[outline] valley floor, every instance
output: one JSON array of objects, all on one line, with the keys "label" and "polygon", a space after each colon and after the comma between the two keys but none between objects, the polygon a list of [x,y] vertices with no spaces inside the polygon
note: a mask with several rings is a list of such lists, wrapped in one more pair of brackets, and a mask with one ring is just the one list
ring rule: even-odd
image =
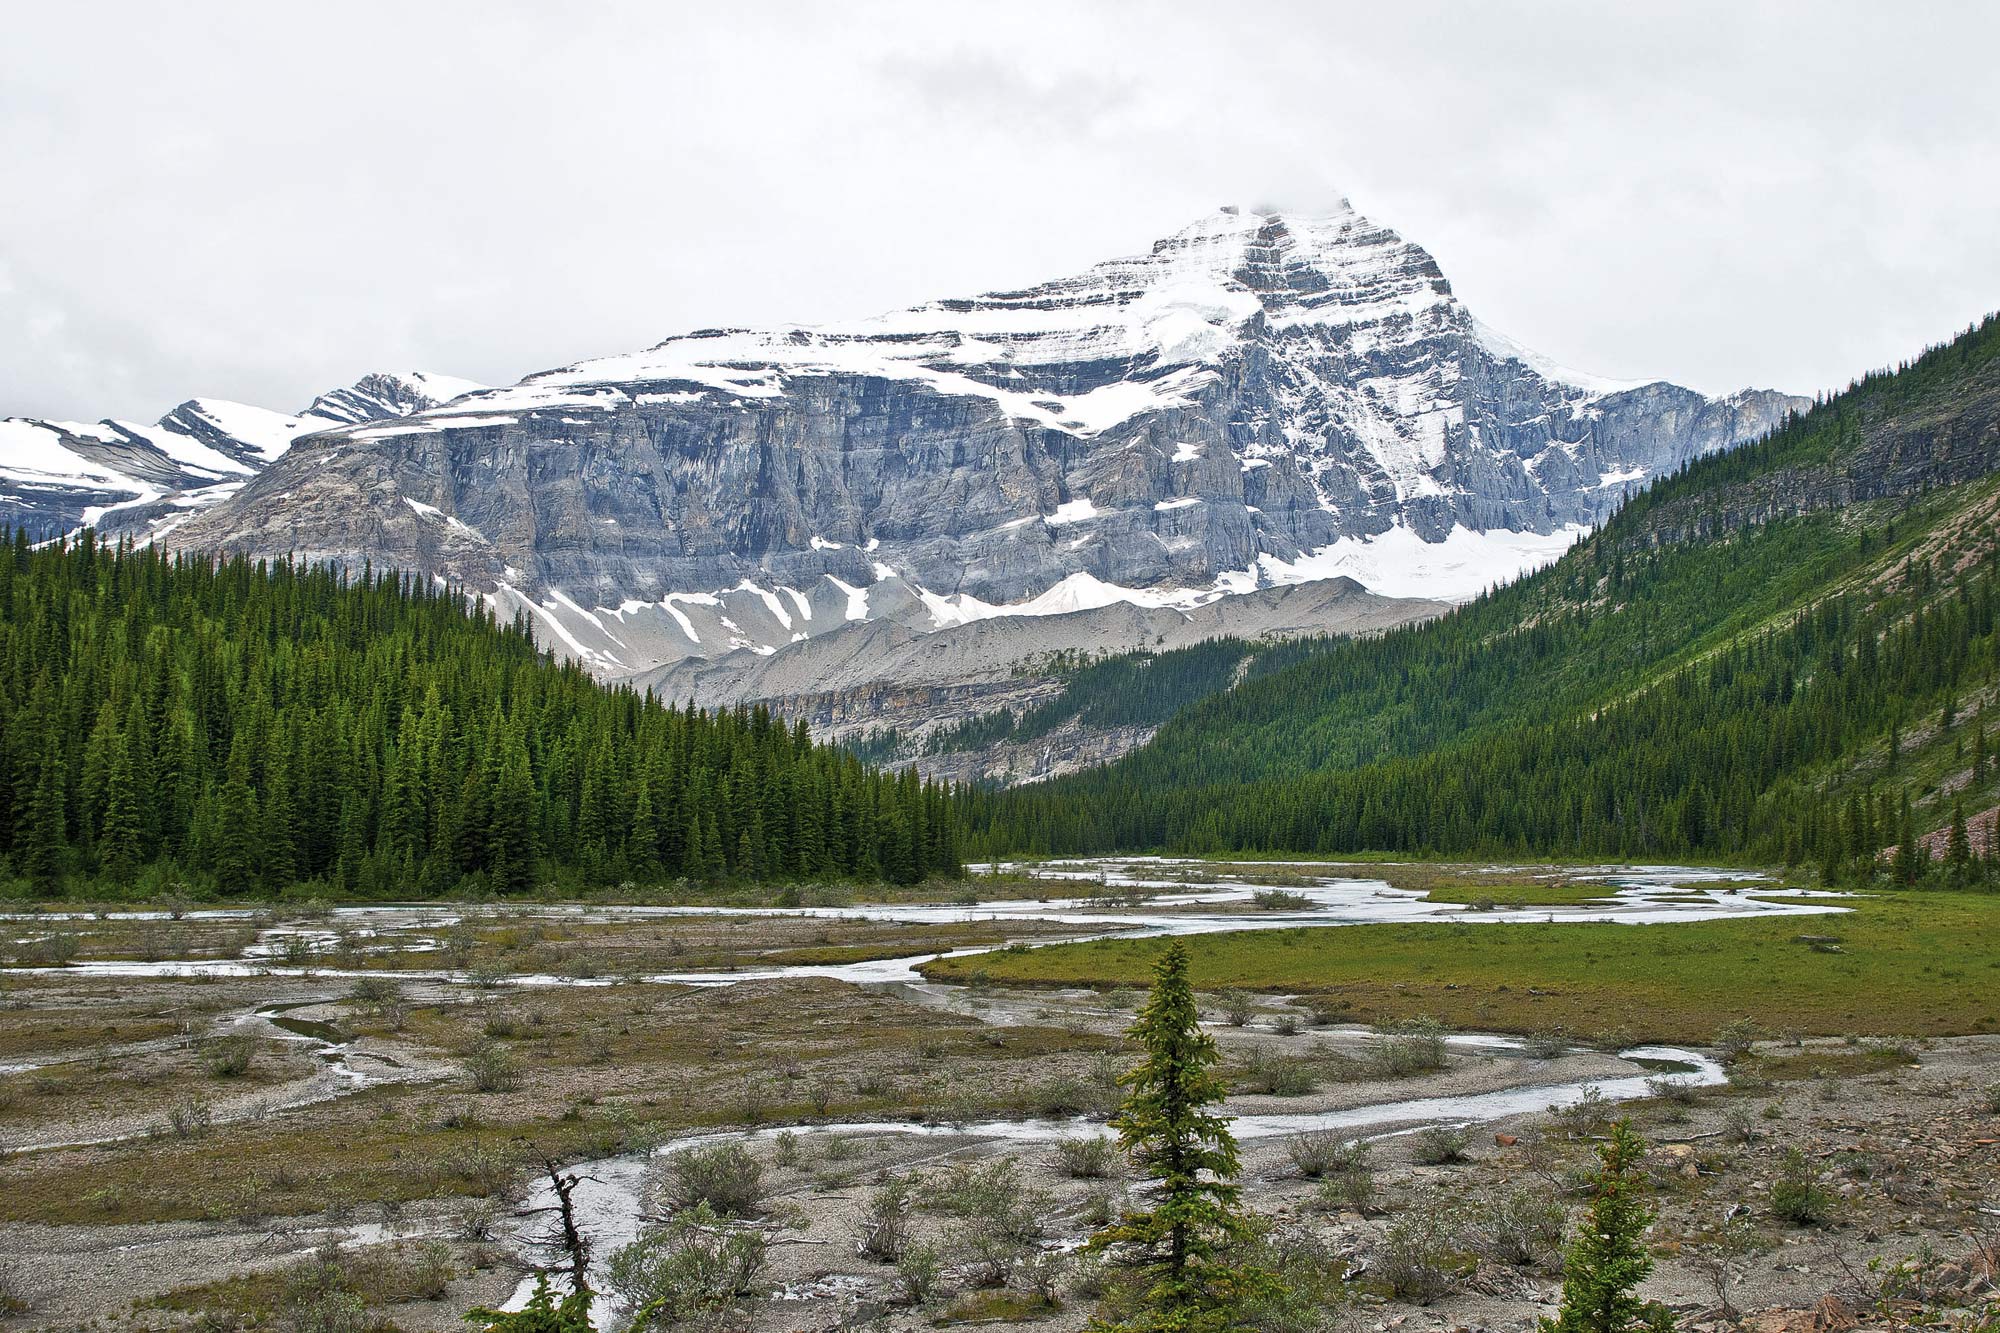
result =
[{"label": "valley floor", "polygon": [[[1315,1327],[1526,1328],[1559,1288],[1554,1241],[1593,1142],[1616,1105],[1651,1144],[1660,1267],[1646,1288],[1699,1322],[1732,1310],[1808,1310],[1831,1294],[1862,1315],[1872,1301],[1991,1302],[2000,1217],[2000,1037],[1975,1034],[1994,956],[1986,900],[1887,900],[1844,914],[1726,876],[1667,874],[1618,887],[1577,869],[1228,867],[1136,861],[1042,868],[1063,898],[809,914],[579,907],[350,909],[289,919],[265,914],[10,920],[14,967],[0,970],[0,1303],[0,1327],[326,1328],[337,1313],[412,1330],[458,1328],[464,1308],[516,1294],[547,1218],[528,1215],[544,1156],[584,1164],[586,1221],[606,1251],[664,1208],[688,1135],[741,1144],[761,1169],[750,1211],[769,1242],[765,1270],[725,1320],[765,1331],[1007,1320],[1027,1330],[1079,1328],[1100,1275],[1062,1256],[1134,1187],[1129,1171],[1086,1146],[1113,1104],[1142,973],[1063,978],[1073,959],[1142,957],[1143,939],[1024,949],[1020,944],[1131,931],[1190,934],[1235,1093],[1247,1204],[1273,1221],[1270,1254],[1297,1274],[1347,1272],[1352,1294]],[[1615,941],[1697,940],[1717,1007],[1666,1006]],[[865,1257],[857,1244],[888,1180],[909,1180],[908,1247],[943,1270],[926,1302],[905,1299],[921,1272]],[[1562,980],[1518,1022],[1503,998],[1547,989],[1539,972],[1588,957],[1600,974],[1586,995]],[[1768,1016],[1733,970],[1747,960],[1770,965]],[[1423,1009],[1469,1031],[1368,1027]],[[1908,961],[1908,984],[1885,987],[1882,953]],[[1637,1039],[1677,1039],[1696,1051],[1629,1050]],[[1283,986],[1274,958],[1303,973],[1316,984]],[[1793,1004],[1793,984],[1841,1001]],[[1792,980],[1794,953],[1826,971]],[[1035,965],[1034,988],[1001,984]]]}]

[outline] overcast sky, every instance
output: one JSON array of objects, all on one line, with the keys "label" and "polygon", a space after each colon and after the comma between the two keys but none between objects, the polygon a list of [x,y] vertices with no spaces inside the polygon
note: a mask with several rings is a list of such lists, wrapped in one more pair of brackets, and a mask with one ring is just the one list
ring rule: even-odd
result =
[{"label": "overcast sky", "polygon": [[702,326],[836,319],[1051,278],[1133,251],[1223,202],[1309,211],[1342,197],[1431,250],[1472,311],[1513,338],[1570,365],[1618,377],[1665,377],[1717,392],[1753,383],[1810,392],[1911,352],[2000,305],[2000,118],[1991,109],[2000,6],[1206,3],[917,4],[267,3],[76,3],[10,7],[0,65],[0,414],[151,417],[198,393],[289,409],[373,369],[417,367],[496,382]]}]

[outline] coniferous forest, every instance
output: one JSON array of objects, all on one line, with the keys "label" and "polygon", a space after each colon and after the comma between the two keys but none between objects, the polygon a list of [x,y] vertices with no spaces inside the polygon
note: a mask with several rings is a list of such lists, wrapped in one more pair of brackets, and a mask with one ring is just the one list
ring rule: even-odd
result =
[{"label": "coniferous forest", "polygon": [[347,577],[320,567],[202,559],[99,544],[89,534],[39,547],[17,533],[0,561],[0,847],[16,874],[48,893],[71,883],[269,893],[304,883],[366,896],[427,895],[468,888],[515,894],[551,882],[572,886],[733,878],[781,881],[847,877],[908,882],[958,871],[957,826],[949,792],[910,773],[882,774],[759,709],[709,714],[604,685],[536,650],[525,624],[502,624],[457,593],[396,572]]}]

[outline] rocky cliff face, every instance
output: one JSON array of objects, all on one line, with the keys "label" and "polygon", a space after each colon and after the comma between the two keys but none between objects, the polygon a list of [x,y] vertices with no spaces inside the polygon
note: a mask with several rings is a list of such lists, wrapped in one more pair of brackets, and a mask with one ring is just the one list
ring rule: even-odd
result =
[{"label": "rocky cliff face", "polygon": [[609,675],[747,648],[767,652],[856,620],[891,620],[926,631],[1009,612],[1065,612],[1118,602],[1186,608],[1251,589],[1374,570],[1400,595],[1466,595],[1551,555],[1634,486],[1692,456],[1759,434],[1799,401],[1761,392],[1714,400],[1669,384],[1614,384],[1560,370],[1477,325],[1423,249],[1346,209],[1315,219],[1223,210],[1131,257],[1025,291],[941,301],[846,326],[690,333],[631,355],[573,365],[394,420],[364,422],[317,434],[223,503],[173,530],[177,545],[414,567],[451,578],[533,618],[550,644]]},{"label": "rocky cliff face", "polygon": [[371,374],[352,387],[322,395],[296,416],[219,399],[197,398],[184,402],[151,425],[108,419],[93,423],[0,418],[0,521],[49,537],[89,525],[110,536],[135,536],[145,541],[166,534],[200,510],[219,503],[284,454],[297,438],[329,427],[430,409],[485,386],[419,372]]}]

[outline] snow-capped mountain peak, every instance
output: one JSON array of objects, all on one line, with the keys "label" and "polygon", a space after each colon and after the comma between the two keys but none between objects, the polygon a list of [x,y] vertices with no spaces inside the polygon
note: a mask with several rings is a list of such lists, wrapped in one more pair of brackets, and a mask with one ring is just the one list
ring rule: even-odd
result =
[{"label": "snow-capped mountain peak", "polygon": [[528,611],[551,646],[609,673],[637,672],[667,659],[745,649],[768,652],[850,622],[891,619],[916,628],[1124,601],[1154,608],[1224,605],[1232,594],[1359,571],[1406,594],[1464,596],[1550,557],[1652,474],[1763,431],[1797,401],[1766,393],[1717,400],[1661,382],[1627,386],[1566,371],[1478,325],[1426,250],[1343,205],[1319,216],[1224,208],[1137,251],[1053,281],[817,326],[697,330],[628,354],[579,362],[405,416],[334,428],[174,536],[189,545],[262,552],[274,547],[420,569],[488,593],[505,612]]}]

